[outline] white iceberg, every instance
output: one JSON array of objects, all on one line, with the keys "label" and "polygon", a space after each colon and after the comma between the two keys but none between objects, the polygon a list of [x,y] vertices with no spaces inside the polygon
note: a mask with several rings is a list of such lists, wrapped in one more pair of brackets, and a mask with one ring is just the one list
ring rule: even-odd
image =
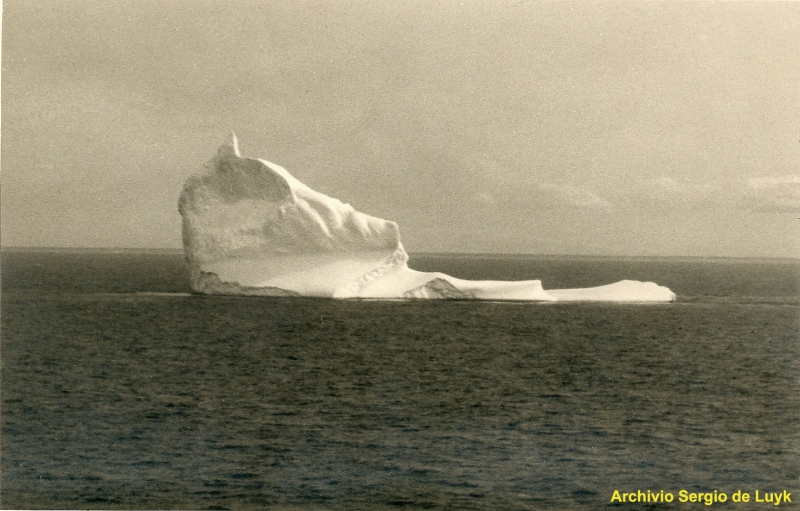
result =
[{"label": "white iceberg", "polygon": [[293,177],[282,167],[261,159],[245,158],[240,155],[235,134],[219,148],[218,153],[203,170],[186,181],[179,200],[179,208],[183,221],[183,241],[192,290],[199,293],[214,294],[329,297],[336,298],[449,298],[494,300],[662,302],[674,300],[676,295],[668,289],[649,282],[625,281],[594,288],[544,291],[540,280],[516,281],[471,281],[454,278],[443,273],[414,271],[407,266],[408,256],[401,244],[398,224],[358,212],[349,205],[311,189]]}]

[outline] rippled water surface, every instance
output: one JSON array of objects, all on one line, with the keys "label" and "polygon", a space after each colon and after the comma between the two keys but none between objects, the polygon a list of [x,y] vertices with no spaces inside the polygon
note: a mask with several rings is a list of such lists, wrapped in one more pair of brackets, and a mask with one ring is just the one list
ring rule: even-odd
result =
[{"label": "rippled water surface", "polygon": [[720,491],[791,491],[800,502],[800,336],[798,332],[798,264],[785,261],[720,261],[428,256],[412,258],[412,266],[422,270],[436,269],[466,278],[542,278],[545,288],[597,285],[625,278],[657,281],[679,294],[678,303],[653,305],[500,303],[453,301],[339,301],[319,299],[194,296],[188,293],[181,255],[174,253],[4,252],[2,256],[2,504],[3,508],[608,509],[613,490]]}]

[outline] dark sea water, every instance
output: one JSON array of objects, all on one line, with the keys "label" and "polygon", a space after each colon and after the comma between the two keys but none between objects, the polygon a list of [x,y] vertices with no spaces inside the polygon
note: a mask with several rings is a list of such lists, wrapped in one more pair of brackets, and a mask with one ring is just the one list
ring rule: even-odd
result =
[{"label": "dark sea water", "polygon": [[[671,288],[680,298],[673,304],[561,304],[448,301],[342,301],[300,298],[216,297],[189,295],[181,254],[173,252],[85,252],[5,251],[2,255],[2,508],[396,509],[705,509],[704,503],[678,503],[679,491],[727,493],[729,501],[714,507],[771,510],[773,503],[731,504],[733,492],[791,492],[795,508],[800,498],[800,267],[797,261],[592,259],[521,256],[412,256],[411,266],[467,278],[542,279],[546,288],[600,285],[623,279],[651,280]],[[674,493],[673,504],[610,504],[613,491],[648,490]]]}]

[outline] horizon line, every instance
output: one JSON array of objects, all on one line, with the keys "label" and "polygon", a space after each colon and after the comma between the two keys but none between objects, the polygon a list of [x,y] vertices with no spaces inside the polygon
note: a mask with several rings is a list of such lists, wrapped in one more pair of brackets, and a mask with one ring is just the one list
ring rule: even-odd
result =
[{"label": "horizon line", "polygon": [[[529,257],[552,258],[584,258],[607,259],[680,259],[703,260],[766,260],[800,262],[800,256],[759,256],[682,255],[636,255],[608,254],[543,253],[521,252],[512,253],[506,252],[460,252],[408,251],[409,256],[450,256],[473,257]],[[184,248],[164,247],[71,247],[55,246],[51,247],[43,246],[5,246],[0,243],[0,252],[5,251],[19,252],[24,251],[57,252],[95,252],[102,253],[125,252],[158,252],[183,253]]]}]

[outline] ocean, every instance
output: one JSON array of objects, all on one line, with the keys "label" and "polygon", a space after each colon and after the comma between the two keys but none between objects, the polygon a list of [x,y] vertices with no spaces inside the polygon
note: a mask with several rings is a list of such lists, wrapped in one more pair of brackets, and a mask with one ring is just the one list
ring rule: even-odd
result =
[{"label": "ocean", "polygon": [[[16,250],[2,252],[2,415],[0,495],[2,508],[173,509],[409,509],[543,510],[548,509],[698,509],[706,503],[679,502],[695,493],[712,493],[715,507],[761,510],[775,502],[755,502],[785,491],[800,503],[800,260],[605,258],[436,254],[412,255],[410,267],[470,279],[542,279],[545,289],[600,285],[623,279],[654,281],[678,293],[677,303],[635,304],[337,300],[301,298],[199,296],[190,293],[180,251]],[[637,493],[673,502],[626,503]],[[750,503],[733,503],[737,491],[751,497]]]}]

